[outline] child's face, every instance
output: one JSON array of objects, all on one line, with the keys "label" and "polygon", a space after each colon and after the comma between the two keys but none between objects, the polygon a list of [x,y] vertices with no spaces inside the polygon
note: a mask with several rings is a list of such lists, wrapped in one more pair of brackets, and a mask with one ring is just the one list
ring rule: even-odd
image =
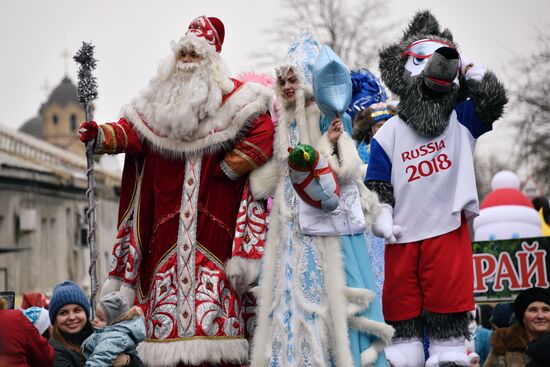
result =
[{"label": "child's face", "polygon": [[103,308],[98,304],[97,303],[96,309],[95,316],[92,323],[95,328],[99,329],[105,327],[107,324],[107,319],[104,312]]}]

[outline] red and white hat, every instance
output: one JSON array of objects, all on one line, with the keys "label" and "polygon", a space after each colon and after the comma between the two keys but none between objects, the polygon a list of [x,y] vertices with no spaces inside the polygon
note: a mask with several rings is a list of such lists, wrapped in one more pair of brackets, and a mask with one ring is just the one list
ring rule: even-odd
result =
[{"label": "red and white hat", "polygon": [[215,47],[216,52],[220,54],[224,39],[225,31],[223,23],[218,18],[214,17],[199,16],[191,22],[188,28],[186,35],[192,33],[196,35],[197,37],[202,38],[209,44]]}]

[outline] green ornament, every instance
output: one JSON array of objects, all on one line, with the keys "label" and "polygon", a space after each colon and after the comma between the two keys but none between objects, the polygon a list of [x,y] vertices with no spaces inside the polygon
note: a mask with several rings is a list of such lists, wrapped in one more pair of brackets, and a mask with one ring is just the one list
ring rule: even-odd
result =
[{"label": "green ornament", "polygon": [[315,149],[309,145],[305,144],[299,144],[295,147],[291,151],[289,147],[289,163],[296,166],[306,168],[311,167],[315,162],[317,158],[317,153]]}]

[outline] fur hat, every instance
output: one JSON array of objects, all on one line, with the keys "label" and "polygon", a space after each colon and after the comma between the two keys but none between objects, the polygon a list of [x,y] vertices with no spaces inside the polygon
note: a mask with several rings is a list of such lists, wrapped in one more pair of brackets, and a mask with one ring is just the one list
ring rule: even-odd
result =
[{"label": "fur hat", "polygon": [[59,284],[54,287],[51,299],[49,305],[49,315],[51,323],[54,324],[56,316],[60,308],[68,304],[79,304],[84,310],[88,320],[90,316],[90,305],[86,296],[80,286],[73,282],[69,281],[66,281]]},{"label": "fur hat", "polygon": [[202,38],[209,44],[215,47],[216,52],[221,52],[222,46],[224,41],[225,31],[224,26],[220,19],[213,17],[199,16],[191,22],[188,28],[186,35],[193,34],[200,38]]},{"label": "fur hat", "polygon": [[539,301],[545,303],[550,306],[550,290],[538,287],[532,287],[521,292],[516,298],[514,302],[514,310],[516,318],[520,324],[523,324],[523,317],[525,312],[530,304],[534,302]]},{"label": "fur hat", "polygon": [[107,325],[111,325],[114,321],[118,319],[129,310],[129,306],[125,297],[121,292],[117,291],[113,291],[105,295],[99,300],[99,304],[102,308],[104,312],[107,319]]}]

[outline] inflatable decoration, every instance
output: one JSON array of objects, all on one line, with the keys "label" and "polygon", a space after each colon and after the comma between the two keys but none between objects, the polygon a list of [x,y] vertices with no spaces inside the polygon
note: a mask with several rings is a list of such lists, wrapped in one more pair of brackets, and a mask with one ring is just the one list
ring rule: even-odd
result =
[{"label": "inflatable decoration", "polygon": [[541,222],[539,214],[534,207],[530,199],[520,191],[520,183],[516,174],[510,171],[499,171],[493,178],[491,182],[491,187],[493,191],[487,195],[480,205],[480,212],[479,216],[475,218],[473,223],[474,233],[474,241],[501,240],[519,238],[542,237]]},{"label": "inflatable decoration", "polygon": [[[347,67],[339,57],[326,45],[320,51],[313,69],[313,90],[316,101],[322,113],[331,121],[337,114],[342,118],[351,100],[352,87],[350,73]],[[346,117],[351,121],[350,116]]]},{"label": "inflatable decoration", "polygon": [[336,177],[325,158],[311,146],[304,144],[299,144],[293,149],[289,148],[289,153],[288,161],[290,177],[293,187],[300,198],[306,203],[325,212],[330,212],[338,208],[340,191],[338,182]]}]

